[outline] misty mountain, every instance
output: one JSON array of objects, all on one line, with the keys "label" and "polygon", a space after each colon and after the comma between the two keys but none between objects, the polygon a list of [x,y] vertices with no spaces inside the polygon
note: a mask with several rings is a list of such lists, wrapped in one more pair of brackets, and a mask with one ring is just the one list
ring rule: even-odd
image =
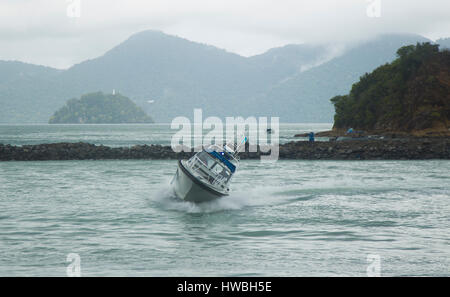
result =
[{"label": "misty mountain", "polygon": [[334,107],[330,104],[329,99],[336,95],[348,93],[354,83],[364,74],[373,70],[379,66],[395,59],[397,49],[402,46],[430,40],[417,35],[385,35],[346,50],[345,53],[327,62],[300,73],[278,85],[261,95],[253,98],[253,102],[259,102],[261,114],[268,113],[276,103],[278,115],[283,121],[292,122],[332,122]]},{"label": "misty mountain", "polygon": [[260,66],[267,76],[270,76],[273,83],[284,80],[297,73],[313,67],[331,58],[331,56],[335,54],[331,47],[320,45],[310,45],[306,44],[302,45],[296,45],[293,44],[271,49],[262,54],[247,58]]},{"label": "misty mountain", "polygon": [[318,46],[288,46],[271,50],[264,54],[250,58],[246,58],[214,47],[153,31],[146,31],[135,35],[100,58],[74,66],[61,76],[65,82],[73,81],[78,83],[76,92],[88,91],[117,89],[131,97],[150,114],[159,121],[170,122],[174,117],[184,115],[191,116],[194,108],[203,108],[206,114],[222,117],[240,115],[250,115],[255,113],[255,106],[246,106],[246,101],[257,94],[268,90],[270,86],[300,71],[301,66],[315,61],[325,54],[325,49]]},{"label": "misty mountain", "polygon": [[62,88],[54,84],[63,71],[47,67],[35,65],[14,61],[0,61],[0,122],[15,123],[43,122],[50,112],[64,100],[57,96],[57,91]]},{"label": "misty mountain", "polygon": [[394,59],[396,50],[404,45],[427,40],[419,35],[388,35],[343,49],[328,45],[289,45],[269,50],[263,54],[247,58],[207,45],[154,31],[145,31],[132,36],[100,57],[82,62],[66,70],[61,70],[15,62],[0,62],[0,122],[46,122],[55,111],[64,105],[67,100],[87,93],[101,91],[109,94],[114,89],[129,97],[158,122],[170,122],[175,116],[187,116],[192,118],[193,108],[203,108],[204,116],[279,116],[281,122],[332,122],[334,111],[329,99],[337,95],[347,93],[360,76]]},{"label": "misty mountain", "polygon": [[50,76],[58,74],[61,71],[48,67],[30,64],[25,63],[16,61],[0,61],[0,85],[10,83],[16,80],[37,79],[43,76]]},{"label": "misty mountain", "polygon": [[[192,113],[192,106],[202,107],[206,110],[214,110],[216,102],[250,95],[261,86],[261,82],[270,83],[271,79],[265,76],[260,66],[241,56],[214,47],[193,42],[180,38],[153,31],[146,31],[135,35],[123,43],[108,52],[102,57],[76,65],[61,75],[63,82],[74,82],[73,91],[79,91],[83,90],[90,91],[98,90],[109,91],[116,89],[129,96],[159,120],[167,120],[188,110]],[[151,106],[147,101],[155,101]]]}]

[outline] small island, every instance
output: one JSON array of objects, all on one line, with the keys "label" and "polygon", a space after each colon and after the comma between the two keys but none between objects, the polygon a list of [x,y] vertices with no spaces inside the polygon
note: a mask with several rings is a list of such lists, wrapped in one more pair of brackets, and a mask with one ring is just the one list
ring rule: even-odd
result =
[{"label": "small island", "polygon": [[153,123],[152,118],[148,115],[130,99],[120,94],[105,94],[101,92],[84,94],[80,99],[71,99],[50,118],[49,123],[52,124],[108,124],[131,123]]}]

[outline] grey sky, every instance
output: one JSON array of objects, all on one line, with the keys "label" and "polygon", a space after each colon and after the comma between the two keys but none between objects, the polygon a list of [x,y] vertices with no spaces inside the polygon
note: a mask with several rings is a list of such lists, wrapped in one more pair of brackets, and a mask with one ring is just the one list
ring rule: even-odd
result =
[{"label": "grey sky", "polygon": [[[416,33],[432,39],[450,36],[450,0],[444,0],[255,0],[42,0],[0,0],[0,60],[17,60],[61,68],[65,68],[89,58],[97,57],[135,33],[147,29],[154,29],[196,41],[213,45],[246,56],[261,53],[270,48],[290,43],[322,43],[331,41],[344,42],[370,38],[380,33],[399,32]],[[81,17],[75,18],[68,17],[67,10],[69,5],[74,5],[74,1],[81,1]],[[375,1],[381,3],[380,17],[369,17],[366,11],[370,5],[376,5]],[[370,10],[373,16],[376,10]]]}]

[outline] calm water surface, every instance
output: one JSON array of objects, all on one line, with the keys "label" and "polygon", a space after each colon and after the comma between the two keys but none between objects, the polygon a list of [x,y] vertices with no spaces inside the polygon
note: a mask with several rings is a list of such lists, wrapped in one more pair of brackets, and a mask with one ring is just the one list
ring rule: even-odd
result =
[{"label": "calm water surface", "polygon": [[[150,144],[170,145],[172,136],[180,129],[171,129],[170,124],[94,124],[82,125],[78,124],[70,125],[50,125],[46,124],[36,125],[12,125],[0,124],[0,143],[6,144],[17,145],[63,142],[87,142],[95,144],[101,144],[114,147]],[[328,123],[310,124],[285,124],[280,124],[279,141],[283,143],[295,140],[306,140],[306,138],[294,138],[295,134],[330,130],[333,125]],[[211,130],[203,129],[203,137]],[[192,129],[192,137],[194,133]]]}]

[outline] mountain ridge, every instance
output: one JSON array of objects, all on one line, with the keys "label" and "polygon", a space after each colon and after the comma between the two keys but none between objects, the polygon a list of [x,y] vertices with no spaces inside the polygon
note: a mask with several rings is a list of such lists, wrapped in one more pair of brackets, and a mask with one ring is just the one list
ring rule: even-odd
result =
[{"label": "mountain ridge", "polygon": [[[329,57],[331,45],[289,45],[271,49],[260,55],[245,57],[208,45],[169,35],[159,31],[148,30],[135,34],[99,57],[81,62],[65,70],[50,70],[24,78],[17,76],[15,80],[4,83],[0,80],[0,122],[46,122],[53,112],[70,98],[79,97],[83,94],[100,91],[107,93],[115,89],[126,94],[158,122],[168,122],[176,116],[192,116],[193,108],[203,108],[205,116],[279,116],[281,122],[332,122],[333,108],[328,98],[345,93],[360,76],[380,65],[394,59],[398,45],[428,40],[418,35],[393,35],[389,38],[383,37],[375,42],[380,52],[364,50],[364,44],[356,45],[333,58]],[[358,63],[354,62],[355,53],[367,51],[371,56],[360,58]]]}]

